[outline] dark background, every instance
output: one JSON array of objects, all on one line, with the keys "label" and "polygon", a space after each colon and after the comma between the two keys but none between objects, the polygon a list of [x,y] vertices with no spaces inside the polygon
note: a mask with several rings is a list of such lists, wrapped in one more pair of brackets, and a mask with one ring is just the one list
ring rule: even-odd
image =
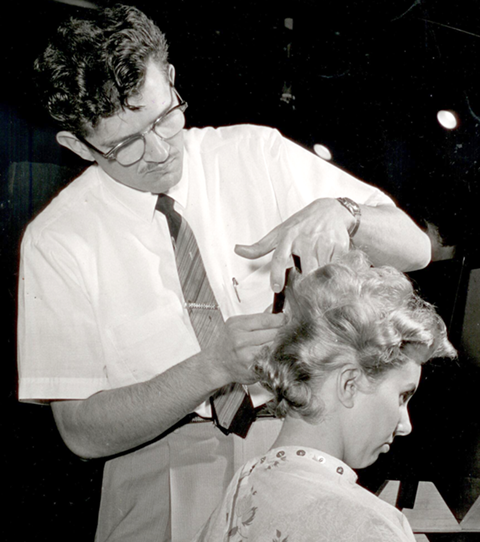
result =
[{"label": "dark background", "polygon": [[[424,228],[428,223],[436,227],[445,245],[456,247],[454,258],[433,263],[427,270],[411,274],[423,294],[436,305],[450,327],[452,339],[461,352],[456,363],[437,361],[425,370],[421,387],[411,404],[414,433],[395,444],[390,454],[359,474],[361,483],[375,491],[385,479],[401,479],[404,488],[414,488],[418,480],[432,480],[460,521],[480,493],[479,440],[479,360],[463,352],[461,331],[470,269],[478,269],[478,180],[480,145],[480,87],[477,83],[480,39],[480,5],[477,1],[403,0],[312,0],[272,1],[178,0],[171,2],[130,1],[156,20],[170,42],[171,62],[176,66],[178,91],[189,102],[188,121],[190,126],[221,125],[246,122],[271,125],[308,148],[319,142],[329,148],[337,165],[390,193]],[[66,449],[56,432],[49,408],[16,402],[15,306],[19,240],[26,224],[84,164],[55,144],[55,131],[37,103],[30,66],[61,19],[87,9],[48,0],[13,2],[1,17],[0,156],[1,268],[2,346],[4,369],[2,384],[2,453],[7,509],[1,527],[4,541],[93,540],[98,504],[102,461],[80,461]],[[461,122],[453,132],[439,126],[436,115],[440,109],[455,110]],[[474,535],[431,536],[430,540],[470,540]],[[31,173],[45,167],[50,175],[34,183]],[[285,18],[293,18],[293,30],[285,27]],[[408,491],[404,491],[404,506],[408,506]]]}]

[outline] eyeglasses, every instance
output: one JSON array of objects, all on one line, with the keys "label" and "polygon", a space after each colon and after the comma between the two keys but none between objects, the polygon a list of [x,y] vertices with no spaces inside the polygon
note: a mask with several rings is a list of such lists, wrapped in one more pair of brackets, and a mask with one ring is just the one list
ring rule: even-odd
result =
[{"label": "eyeglasses", "polygon": [[179,133],[185,126],[185,117],[184,113],[188,106],[188,103],[182,100],[176,89],[172,86],[173,92],[179,103],[166,112],[161,115],[155,120],[150,128],[141,133],[130,136],[116,145],[109,151],[105,153],[100,150],[83,138],[78,138],[88,147],[98,153],[104,158],[110,160],[114,160],[123,166],[129,166],[141,160],[145,154],[146,146],[145,136],[153,131],[159,137],[163,140],[170,139]]}]

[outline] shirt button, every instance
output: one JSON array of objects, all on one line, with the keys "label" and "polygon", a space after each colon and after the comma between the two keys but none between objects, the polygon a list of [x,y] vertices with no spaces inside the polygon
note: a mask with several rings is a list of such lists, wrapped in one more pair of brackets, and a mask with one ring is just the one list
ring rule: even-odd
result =
[{"label": "shirt button", "polygon": [[303,450],[299,450],[296,452],[298,456],[305,456],[306,452]]},{"label": "shirt button", "polygon": [[337,473],[341,475],[345,472],[344,471],[343,467],[338,467],[336,470]]},{"label": "shirt button", "polygon": [[285,454],[285,452],[284,451],[280,451],[275,455],[280,458],[284,456]]}]

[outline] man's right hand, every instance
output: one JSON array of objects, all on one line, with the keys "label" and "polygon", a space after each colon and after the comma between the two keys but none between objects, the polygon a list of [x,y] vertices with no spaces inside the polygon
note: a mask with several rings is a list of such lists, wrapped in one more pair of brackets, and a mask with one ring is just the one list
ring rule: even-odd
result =
[{"label": "man's right hand", "polygon": [[261,314],[233,317],[226,321],[225,331],[210,347],[149,380],[123,387],[99,392],[86,399],[57,401],[51,403],[58,428],[65,442],[73,452],[82,457],[89,458],[107,456],[126,451],[150,441],[168,429],[193,410],[215,390],[230,382],[253,383],[256,379],[252,370],[255,357],[263,347],[271,344],[284,320],[284,314]]},{"label": "man's right hand", "polygon": [[279,329],[284,323],[285,316],[281,313],[277,314],[265,313],[235,316],[228,319],[225,324],[225,331],[209,349],[208,354],[212,355],[215,370],[219,372],[219,377],[223,379],[223,383],[238,382],[245,384],[251,384],[257,381],[252,369],[255,358],[264,347],[271,345]]}]

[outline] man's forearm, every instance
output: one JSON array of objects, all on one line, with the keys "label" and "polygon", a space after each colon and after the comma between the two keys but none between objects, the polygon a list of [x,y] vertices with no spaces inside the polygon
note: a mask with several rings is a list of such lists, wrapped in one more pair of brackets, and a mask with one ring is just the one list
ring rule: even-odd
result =
[{"label": "man's forearm", "polygon": [[85,458],[93,458],[114,455],[141,445],[157,437],[192,411],[208,397],[213,390],[227,383],[217,371],[212,371],[204,355],[200,353],[160,375],[148,381],[116,389],[102,391],[84,400],[74,400],[56,401],[52,403],[52,408],[58,428],[67,446],[76,454]]},{"label": "man's forearm", "polygon": [[284,322],[283,314],[262,313],[230,317],[225,324],[224,332],[205,350],[191,357],[148,381],[116,389],[102,391],[84,400],[53,401],[52,407],[57,425],[64,441],[73,452],[82,457],[90,458],[114,455],[147,443],[165,432],[209,397],[213,391],[231,382],[250,384],[256,381],[256,377],[251,367],[256,355],[266,346],[270,345]]},{"label": "man's forearm", "polygon": [[383,205],[376,207],[360,205],[362,214],[360,226],[353,240],[355,245],[365,251],[375,265],[391,265],[403,271],[411,271],[426,267],[431,260],[431,245],[428,236],[413,221],[408,215],[398,208],[390,205]]}]

